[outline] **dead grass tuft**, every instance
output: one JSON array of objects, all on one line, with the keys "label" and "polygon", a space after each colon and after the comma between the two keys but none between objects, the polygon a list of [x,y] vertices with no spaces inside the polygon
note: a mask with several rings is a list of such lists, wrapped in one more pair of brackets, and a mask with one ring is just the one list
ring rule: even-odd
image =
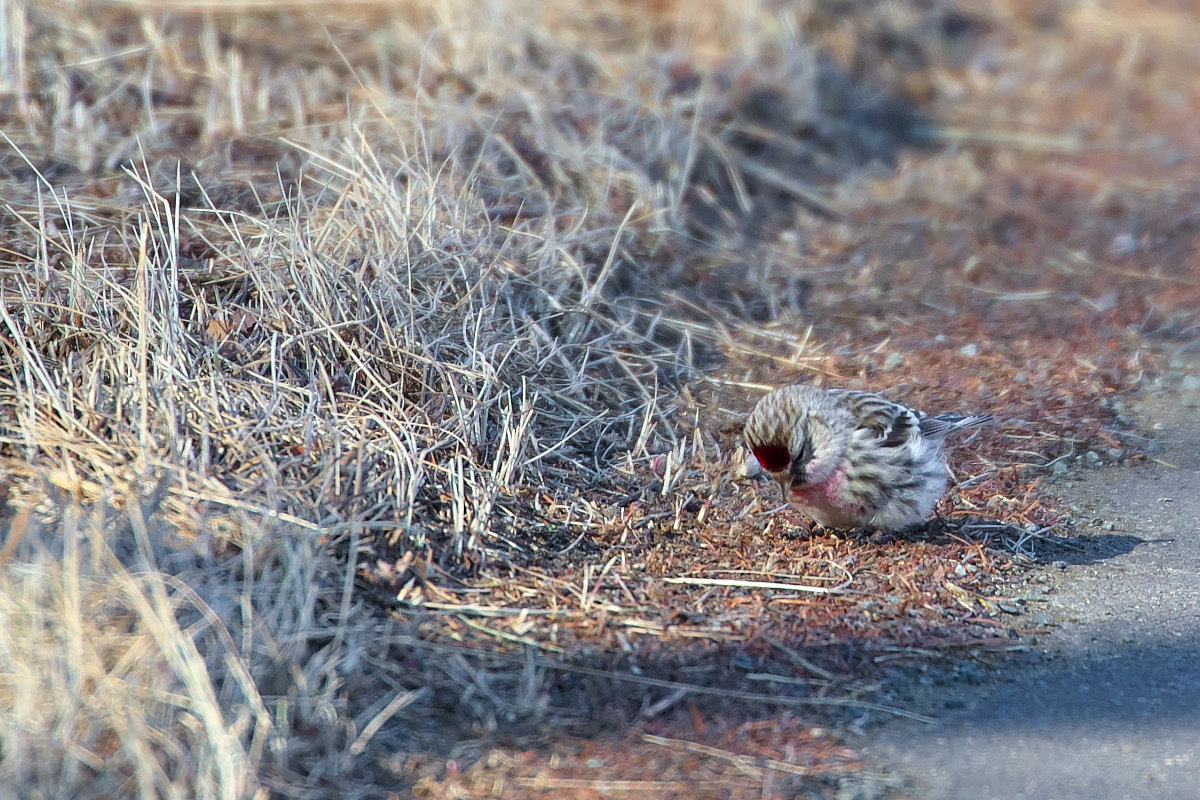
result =
[{"label": "dead grass tuft", "polygon": [[[368,786],[381,752],[445,734],[412,722],[439,704],[484,703],[464,719],[484,723],[542,715],[539,670],[496,671],[487,689],[487,652],[449,654],[365,611],[360,577],[438,596],[489,565],[534,561],[561,508],[583,519],[593,514],[586,492],[613,484],[613,463],[635,469],[676,444],[674,391],[694,374],[710,331],[678,321],[670,290],[696,301],[706,272],[729,261],[716,245],[768,211],[805,206],[832,213],[816,185],[863,159],[888,156],[906,134],[884,132],[897,110],[860,90],[796,38],[799,18],[720,4],[706,18],[609,4],[581,16],[574,4],[271,4],[12,3],[5,5],[0,80],[4,88],[0,273],[2,463],[10,507],[18,510],[5,546],[9,635],[5,780],[33,791],[156,796],[180,792],[247,797],[262,787],[300,797],[335,776],[345,786]],[[787,170],[772,161],[781,150],[814,154]],[[848,119],[837,108],[851,93],[861,117]],[[724,59],[765,42],[761,57]]]}]

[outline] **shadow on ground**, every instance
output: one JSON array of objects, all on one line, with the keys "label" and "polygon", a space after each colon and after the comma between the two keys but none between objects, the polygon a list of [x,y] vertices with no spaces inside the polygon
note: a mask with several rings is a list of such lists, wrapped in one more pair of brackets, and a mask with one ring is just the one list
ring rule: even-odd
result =
[{"label": "shadow on ground", "polygon": [[1194,677],[1195,664],[1200,660],[1200,615],[1190,620],[1190,635],[1172,635],[1131,645],[1111,645],[1082,653],[1064,653],[1033,669],[1023,669],[985,689],[952,684],[927,689],[916,707],[939,720],[936,725],[898,720],[867,751],[870,756],[896,765],[913,776],[915,796],[929,799],[969,797],[1014,800],[1022,798],[1117,798],[1121,797],[1194,798],[1200,762],[1196,731],[1200,729],[1200,684]]},{"label": "shadow on ground", "polygon": [[1040,540],[1034,549],[1038,563],[1048,564],[1061,562],[1070,565],[1088,565],[1100,563],[1129,553],[1150,541],[1131,534],[1102,533],[1065,537],[1053,537]]}]

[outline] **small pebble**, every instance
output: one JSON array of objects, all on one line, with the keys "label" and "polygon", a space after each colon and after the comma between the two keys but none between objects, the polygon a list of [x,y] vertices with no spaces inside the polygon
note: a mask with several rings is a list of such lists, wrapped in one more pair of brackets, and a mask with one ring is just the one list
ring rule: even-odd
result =
[{"label": "small pebble", "polygon": [[1180,386],[1183,391],[1193,392],[1194,391],[1200,391],[1200,377],[1190,374],[1183,377]]},{"label": "small pebble", "polygon": [[1051,565],[1053,567],[1061,570],[1065,570],[1069,566],[1067,561],[1061,560],[1054,560]]},{"label": "small pebble", "polygon": [[1041,626],[1055,626],[1056,624],[1053,618],[1046,612],[1042,610],[1038,610],[1032,615],[1030,620],[1034,625]]},{"label": "small pebble", "polygon": [[965,345],[958,350],[959,355],[966,357],[976,357],[979,353],[979,348],[977,344],[971,343],[972,344]]},{"label": "small pebble", "polygon": [[904,356],[896,352],[892,352],[886,358],[883,365],[883,369],[889,371],[894,370],[904,365],[905,361]]},{"label": "small pebble", "polygon": [[1130,255],[1138,250],[1138,243],[1134,236],[1127,232],[1123,232],[1113,237],[1108,247],[1108,253],[1111,257],[1118,258],[1122,258]]},{"label": "small pebble", "polygon": [[762,471],[761,465],[753,455],[749,455],[743,462],[739,470],[742,477],[747,478],[753,478],[759,475]]}]

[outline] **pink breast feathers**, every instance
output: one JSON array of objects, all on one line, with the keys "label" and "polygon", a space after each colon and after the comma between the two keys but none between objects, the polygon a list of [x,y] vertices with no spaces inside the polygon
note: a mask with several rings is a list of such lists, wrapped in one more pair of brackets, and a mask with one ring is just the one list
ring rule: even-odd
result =
[{"label": "pink breast feathers", "polygon": [[842,493],[846,478],[845,469],[837,469],[829,477],[820,483],[812,484],[792,485],[790,492],[791,498],[794,503],[844,512],[860,511],[851,504],[847,503]]}]

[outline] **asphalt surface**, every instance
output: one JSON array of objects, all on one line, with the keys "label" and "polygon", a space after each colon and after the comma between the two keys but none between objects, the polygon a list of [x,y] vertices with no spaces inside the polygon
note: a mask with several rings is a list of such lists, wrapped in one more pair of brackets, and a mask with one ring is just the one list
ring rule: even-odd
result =
[{"label": "asphalt surface", "polygon": [[1039,663],[1004,670],[978,687],[957,685],[926,691],[917,709],[938,720],[932,725],[897,719],[868,735],[867,756],[905,777],[911,797],[930,800],[1200,800],[1200,392],[1147,399],[1139,416],[1157,426],[1165,447],[1156,457],[1175,466],[1092,469],[1061,494],[1094,524],[1085,527],[1084,549],[1065,559],[1070,563],[1047,577],[1045,610],[1058,626],[1054,633],[1036,645],[1047,653]]}]

